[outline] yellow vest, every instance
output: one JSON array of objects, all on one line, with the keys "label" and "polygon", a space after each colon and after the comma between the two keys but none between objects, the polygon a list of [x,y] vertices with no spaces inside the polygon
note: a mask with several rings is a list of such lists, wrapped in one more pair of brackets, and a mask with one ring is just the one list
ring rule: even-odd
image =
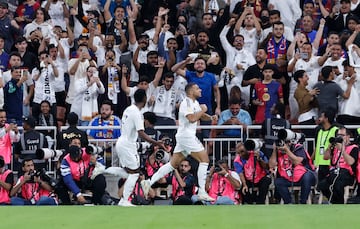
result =
[{"label": "yellow vest", "polygon": [[324,161],[323,156],[330,143],[329,140],[331,137],[335,137],[335,134],[339,127],[333,126],[328,130],[326,130],[320,129],[317,135],[317,138],[315,152],[315,157],[314,164],[315,166],[324,165],[330,165],[330,160],[325,160]]}]

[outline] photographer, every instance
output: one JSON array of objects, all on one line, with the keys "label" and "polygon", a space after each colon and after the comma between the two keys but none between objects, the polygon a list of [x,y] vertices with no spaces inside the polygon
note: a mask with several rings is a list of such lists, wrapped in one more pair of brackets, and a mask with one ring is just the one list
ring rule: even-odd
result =
[{"label": "photographer", "polygon": [[60,198],[63,204],[70,204],[70,200],[69,195],[64,194],[63,192],[71,191],[77,199],[80,204],[88,203],[83,195],[84,191],[90,190],[92,193],[92,197],[91,202],[94,204],[104,204],[102,198],[105,194],[106,182],[104,175],[98,173],[97,171],[101,171],[104,163],[103,158],[94,153],[90,151],[90,148],[85,149],[80,147],[80,141],[77,141],[78,145],[72,144],[69,146],[68,153],[64,158],[61,163],[61,167],[60,169],[61,173],[60,184],[59,186],[63,185],[63,189],[58,189]]},{"label": "photographer", "polygon": [[7,167],[5,163],[4,157],[0,155],[0,205],[6,205],[10,204],[10,191],[12,188],[14,182],[14,178],[13,173],[12,171],[6,168]]},{"label": "photographer", "polygon": [[57,201],[53,194],[53,189],[47,181],[44,181],[43,177],[44,175],[43,171],[39,170],[35,171],[34,163],[32,159],[27,158],[22,161],[22,168],[24,175],[20,177],[15,185],[10,192],[11,200],[11,205],[57,205]]},{"label": "photographer", "polygon": [[[145,178],[144,174],[140,173],[139,177],[136,183],[133,191],[130,196],[129,195],[128,201],[135,205],[149,205],[153,203],[152,199],[155,197],[155,193],[153,189],[150,189],[148,196],[145,196],[143,191],[141,187],[141,181],[145,179]],[[124,186],[126,179],[122,178],[118,181],[118,196],[121,198],[123,195],[124,190]]]},{"label": "photographer", "polygon": [[[209,201],[202,200],[202,203],[206,205],[230,205],[239,204],[240,199],[238,190],[240,189],[241,185],[241,181],[239,175],[234,171],[229,170],[226,160],[218,160],[215,165],[210,168],[210,172],[206,179],[205,187],[210,197],[214,198],[216,200],[211,202]],[[198,195],[194,195],[192,198],[193,203],[197,203],[200,200]]]},{"label": "photographer", "polygon": [[344,127],[341,127],[338,131],[335,137],[330,138],[330,143],[331,143],[325,152],[324,157],[325,160],[330,159],[331,163],[329,176],[325,179],[319,182],[318,187],[321,192],[328,198],[331,203],[336,204],[344,204],[344,187],[350,185],[354,184],[355,173],[358,159],[359,149],[357,145],[350,143],[350,131]]},{"label": "photographer", "polygon": [[[165,148],[164,149],[160,147],[155,145],[156,146],[151,147],[147,150],[148,156],[147,161],[146,159],[145,166],[146,178],[151,178],[156,171],[162,166],[169,161],[171,152],[173,147],[172,139],[167,136],[168,135],[163,135],[160,139],[164,144]],[[162,187],[167,187],[166,177],[167,178],[168,177],[167,175],[163,177],[152,186],[153,188]]]},{"label": "photographer", "polygon": [[[269,186],[271,182],[271,178],[267,175],[267,171],[269,167],[268,162],[268,158],[264,154],[264,153],[257,148],[246,148],[247,144],[240,143],[236,144],[236,156],[234,160],[234,166],[235,170],[240,176],[243,185],[242,187],[243,199],[244,203],[252,204],[253,203],[261,204],[265,204],[266,194],[267,196]],[[256,186],[259,189],[257,194],[254,190]],[[248,190],[250,186],[251,190]]]},{"label": "photographer", "polygon": [[309,194],[311,190],[311,186],[315,185],[316,180],[314,171],[314,167],[312,163],[311,159],[309,155],[302,145],[298,143],[295,139],[284,139],[275,143],[272,155],[270,159],[269,164],[270,169],[274,169],[277,165],[277,173],[275,181],[275,188],[284,202],[284,204],[290,204],[292,199],[288,187],[295,186],[301,186],[300,204],[306,204]]},{"label": "photographer", "polygon": [[173,205],[191,205],[192,203],[191,197],[195,194],[195,182],[196,182],[195,178],[191,172],[191,163],[188,159],[184,159],[180,164],[178,168],[173,171],[173,175],[168,177],[167,179],[168,183],[172,185],[172,195]]}]

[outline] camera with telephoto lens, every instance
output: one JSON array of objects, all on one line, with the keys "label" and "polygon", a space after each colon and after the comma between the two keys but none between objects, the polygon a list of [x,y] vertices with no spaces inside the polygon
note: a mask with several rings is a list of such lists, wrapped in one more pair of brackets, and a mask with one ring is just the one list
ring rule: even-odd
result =
[{"label": "camera with telephoto lens", "polygon": [[245,141],[244,145],[246,150],[251,151],[259,151],[262,146],[263,146],[263,142],[261,140],[253,139],[249,139]]},{"label": "camera with telephoto lens", "polygon": [[88,144],[90,145],[86,146],[85,151],[87,154],[96,155],[102,155],[103,151],[103,148],[92,144]]},{"label": "camera with telephoto lens", "polygon": [[158,162],[159,161],[163,163],[165,163],[169,162],[170,158],[170,153],[163,149],[160,149],[156,151],[155,154],[155,158]]},{"label": "camera with telephoto lens", "polygon": [[164,137],[160,140],[164,143],[165,149],[159,148],[155,153],[155,159],[158,161],[163,162],[161,163],[166,163],[170,161],[170,152],[172,148],[173,144],[172,139],[168,137]]},{"label": "camera with telephoto lens", "polygon": [[339,136],[337,137],[333,137],[329,138],[329,140],[330,144],[335,145],[337,143],[343,143],[343,137]]},{"label": "camera with telephoto lens", "polygon": [[41,159],[43,160],[50,159],[54,161],[58,161],[60,157],[64,154],[65,150],[55,150],[48,148],[40,148],[42,149],[37,149],[35,153],[37,159]]},{"label": "camera with telephoto lens", "polygon": [[302,133],[293,132],[292,130],[288,129],[280,129],[277,134],[278,139],[275,142],[276,146],[284,146],[285,142],[289,141],[293,143],[303,143],[305,140],[305,135]]}]

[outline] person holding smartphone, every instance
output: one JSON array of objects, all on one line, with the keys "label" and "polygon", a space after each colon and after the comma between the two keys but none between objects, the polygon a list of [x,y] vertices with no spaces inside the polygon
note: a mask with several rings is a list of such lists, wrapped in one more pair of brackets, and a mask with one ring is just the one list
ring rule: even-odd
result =
[{"label": "person holding smartphone", "polygon": [[87,69],[86,78],[81,78],[75,82],[75,97],[73,105],[71,108],[71,112],[75,112],[79,117],[80,121],[80,125],[87,126],[93,117],[95,117],[98,113],[98,104],[97,99],[99,94],[104,94],[105,90],[104,86],[100,80],[98,71],[96,67],[90,65]]}]

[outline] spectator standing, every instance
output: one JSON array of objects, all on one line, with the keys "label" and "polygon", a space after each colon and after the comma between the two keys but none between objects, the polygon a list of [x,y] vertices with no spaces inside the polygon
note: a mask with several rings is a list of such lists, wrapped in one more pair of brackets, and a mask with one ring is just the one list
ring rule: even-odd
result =
[{"label": "spectator standing", "polygon": [[300,18],[302,13],[301,10],[299,3],[295,0],[281,1],[273,0],[269,0],[268,3],[268,7],[271,11],[275,9],[280,11],[282,16],[283,16],[283,20],[284,24],[290,28],[295,28],[296,21]]},{"label": "spectator standing", "polygon": [[98,105],[97,103],[99,94],[103,94],[105,91],[104,85],[100,82],[99,73],[96,67],[90,65],[87,69],[86,77],[78,79],[75,83],[75,90],[76,92],[74,97],[74,101],[71,107],[71,112],[75,112],[80,118],[80,126],[87,126],[94,116],[95,117],[98,113]]},{"label": "spectator standing", "polygon": [[[156,125],[161,126],[167,126],[165,125],[176,126],[176,111],[179,107],[180,103],[183,98],[182,94],[177,90],[173,87],[174,81],[174,75],[171,73],[166,73],[163,78],[161,86],[156,87],[153,95],[154,99],[153,111],[156,116]],[[172,137],[174,134],[174,130],[161,130],[161,132],[166,134]]]},{"label": "spectator standing", "polygon": [[[308,125],[315,125],[317,120],[318,112],[318,105],[316,97],[319,92],[320,91],[316,88],[309,90],[307,89],[309,77],[306,71],[302,70],[299,70],[294,73],[293,77],[295,81],[298,84],[294,94],[294,98],[295,98],[298,104],[299,110],[299,116],[298,118],[299,124]],[[304,130],[306,137],[314,137],[312,128],[309,130]]]},{"label": "spectator standing", "polygon": [[20,134],[17,128],[17,124],[15,123],[7,123],[6,112],[5,110],[1,109],[0,110],[0,155],[4,161],[4,162],[9,168],[12,158],[11,156],[12,152],[12,143],[18,142],[20,138]]},{"label": "spectator standing", "polygon": [[252,97],[252,103],[257,106],[257,109],[254,122],[256,124],[261,124],[266,118],[270,118],[271,114],[270,112],[271,108],[275,103],[279,102],[283,103],[284,101],[283,96],[283,92],[281,84],[273,79],[274,70],[272,65],[267,64],[263,67],[263,71],[264,79],[256,83],[254,87],[254,91]]},{"label": "spectator standing", "polygon": [[59,70],[56,64],[46,51],[44,51],[39,54],[40,66],[32,71],[32,77],[35,82],[34,96],[32,108],[32,113],[34,117],[38,117],[40,113],[40,103],[44,100],[48,101],[51,105],[52,111],[53,116],[56,117],[56,100],[54,86],[55,82],[55,78],[59,76]]},{"label": "spectator standing", "polygon": [[0,2],[0,33],[5,39],[4,38],[5,43],[4,48],[5,52],[10,53],[12,47],[16,36],[21,36],[23,32],[21,28],[14,19],[13,19],[8,15],[9,11],[9,6],[7,2],[8,1],[2,0]]},{"label": "spectator standing", "polygon": [[25,81],[27,81],[30,76],[26,74],[22,74],[20,67],[12,67],[11,72],[11,79],[5,84],[4,89],[4,109],[5,109],[7,113],[7,117],[8,121],[13,120],[19,125],[23,124],[22,123],[23,111],[23,85]]},{"label": "spectator standing", "polygon": [[242,87],[241,83],[243,79],[243,75],[247,68],[252,65],[256,63],[252,53],[247,50],[243,48],[244,44],[244,36],[240,34],[234,35],[232,45],[228,42],[226,35],[228,32],[231,26],[235,24],[235,19],[230,19],[230,20],[227,26],[226,25],[220,34],[221,42],[223,47],[226,52],[226,67],[234,71],[235,77],[231,79],[231,86],[237,85],[241,90],[241,97],[244,101],[246,105],[250,103],[250,86]]},{"label": "spectator standing", "polygon": [[343,97],[341,98],[347,99],[349,98],[351,91],[353,83],[354,85],[355,78],[351,76],[351,79],[347,81],[347,86],[346,91],[343,91],[339,85],[335,82],[334,83],[335,76],[335,72],[331,66],[326,66],[321,69],[321,75],[323,79],[323,82],[320,82],[314,85],[314,88],[316,88],[320,90],[320,91],[317,96],[317,98],[319,105],[319,109],[320,111],[326,109],[332,109],[337,115],[338,109],[338,97]]}]

